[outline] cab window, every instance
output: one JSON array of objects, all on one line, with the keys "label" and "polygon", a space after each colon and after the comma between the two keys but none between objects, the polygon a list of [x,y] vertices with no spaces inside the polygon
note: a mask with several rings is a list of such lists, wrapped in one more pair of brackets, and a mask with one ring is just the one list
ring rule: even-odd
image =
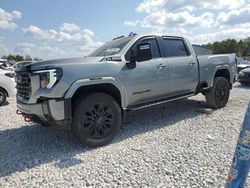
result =
[{"label": "cab window", "polygon": [[146,42],[151,44],[152,56],[152,58],[156,58],[160,57],[160,54],[158,44],[155,38],[153,37],[145,37],[147,38],[142,38],[140,39],[136,42],[135,43],[127,52],[125,55],[125,57],[126,61],[130,61],[130,60],[132,56],[136,56],[137,55],[137,51],[136,46],[141,43],[145,43]]},{"label": "cab window", "polygon": [[164,54],[165,57],[175,57],[188,56],[189,54],[189,53],[183,40],[181,39],[165,38],[163,38],[163,42]]}]

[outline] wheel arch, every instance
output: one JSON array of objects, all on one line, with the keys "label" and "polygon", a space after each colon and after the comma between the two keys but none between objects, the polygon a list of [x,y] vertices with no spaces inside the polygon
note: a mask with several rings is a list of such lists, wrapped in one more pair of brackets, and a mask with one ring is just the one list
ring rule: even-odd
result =
[{"label": "wheel arch", "polygon": [[105,77],[107,78],[100,78],[95,80],[89,79],[87,79],[79,80],[72,84],[68,91],[67,91],[65,95],[65,99],[71,99],[71,100],[73,103],[82,96],[87,93],[94,92],[102,92],[110,95],[114,98],[115,98],[118,103],[122,109],[124,107],[126,103],[124,95],[123,88],[115,79],[110,77]]},{"label": "wheel arch", "polygon": [[101,84],[97,84],[81,86],[77,89],[72,97],[72,104],[73,104],[80,98],[84,95],[93,92],[102,92],[107,94],[111,96],[116,100],[120,107],[122,107],[122,103],[121,94],[118,88],[112,84],[108,83],[99,83]]},{"label": "wheel arch", "polygon": [[1,88],[5,93],[7,98],[8,96],[9,98],[9,95],[6,89],[0,86],[0,90]]},{"label": "wheel arch", "polygon": [[230,69],[227,67],[220,67],[222,68],[217,68],[214,73],[212,79],[210,87],[213,87],[215,78],[218,77],[223,77],[227,79],[230,85],[230,89],[232,89],[232,82],[233,84],[232,79],[232,78],[231,74],[232,76]]}]

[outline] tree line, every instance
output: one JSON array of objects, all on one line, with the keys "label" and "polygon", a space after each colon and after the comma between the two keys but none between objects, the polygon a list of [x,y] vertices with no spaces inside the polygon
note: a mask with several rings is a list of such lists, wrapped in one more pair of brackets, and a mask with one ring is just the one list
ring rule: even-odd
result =
[{"label": "tree line", "polygon": [[20,55],[16,54],[18,55],[14,55],[10,54],[10,55],[7,56],[7,55],[2,56],[1,58],[3,59],[7,59],[9,61],[17,61],[15,62],[24,61],[38,61],[42,59],[37,58],[33,58],[28,55],[24,56]]},{"label": "tree line", "polygon": [[220,42],[209,43],[205,45],[202,45],[202,46],[207,48],[212,49],[214,54],[219,54],[232,53],[236,53],[238,57],[241,57],[250,56],[250,37],[247,38],[242,40],[237,41],[234,39],[230,39],[224,40]]}]

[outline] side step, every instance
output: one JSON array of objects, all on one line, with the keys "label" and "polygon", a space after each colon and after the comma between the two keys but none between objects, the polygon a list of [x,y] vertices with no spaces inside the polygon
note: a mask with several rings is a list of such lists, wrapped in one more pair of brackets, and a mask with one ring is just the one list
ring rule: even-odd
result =
[{"label": "side step", "polygon": [[190,94],[184,95],[176,97],[165,98],[165,99],[160,100],[149,103],[146,103],[139,105],[129,107],[126,109],[125,110],[129,111],[133,111],[141,109],[150,107],[162,104],[173,101],[186,98],[191,97],[195,95],[196,95],[196,93],[192,93]]}]

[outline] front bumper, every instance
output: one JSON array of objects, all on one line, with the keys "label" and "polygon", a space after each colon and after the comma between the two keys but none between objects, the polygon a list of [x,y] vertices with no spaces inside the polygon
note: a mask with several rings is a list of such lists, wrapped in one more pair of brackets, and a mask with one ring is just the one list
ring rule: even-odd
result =
[{"label": "front bumper", "polygon": [[56,125],[57,124],[71,124],[71,102],[69,99],[65,100],[61,99],[47,99],[42,102],[34,104],[30,104],[24,103],[18,100],[17,101],[17,105],[18,111],[20,111],[22,115],[29,117],[31,120],[39,123],[52,124]]}]

